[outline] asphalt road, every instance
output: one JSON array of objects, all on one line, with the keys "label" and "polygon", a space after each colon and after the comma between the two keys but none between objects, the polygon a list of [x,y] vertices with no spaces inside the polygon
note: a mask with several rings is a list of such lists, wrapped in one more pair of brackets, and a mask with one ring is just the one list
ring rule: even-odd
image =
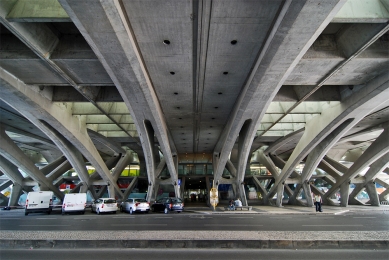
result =
[{"label": "asphalt road", "polygon": [[14,250],[4,249],[0,250],[0,259],[15,260],[22,260],[26,259],[31,260],[49,260],[54,259],[58,260],[71,259],[96,260],[103,259],[117,260],[140,259],[144,260],[151,259],[165,260],[180,259],[191,260],[198,259],[207,260],[205,259],[220,260],[253,259],[257,260],[262,259],[271,260],[275,259],[302,260],[309,260],[313,259],[318,260],[338,259],[347,260],[367,260],[365,259],[385,260],[389,259],[389,250],[287,250],[257,249],[170,249],[162,248],[160,249],[84,249],[80,250],[70,249],[31,249],[33,250],[23,249]]},{"label": "asphalt road", "polygon": [[389,213],[372,214],[359,214],[357,213],[340,215],[284,214],[280,215],[250,214],[203,214],[191,212],[173,213],[165,214],[161,213],[135,214],[131,215],[127,213],[123,213],[98,215],[87,210],[84,215],[66,215],[62,216],[59,212],[49,215],[40,213],[32,213],[24,217],[24,210],[12,210],[10,211],[1,211],[0,218],[0,230],[39,230],[46,231],[61,230],[70,231],[75,230],[79,231],[128,230],[213,230],[243,231],[247,230],[254,231],[385,231],[389,230]]}]

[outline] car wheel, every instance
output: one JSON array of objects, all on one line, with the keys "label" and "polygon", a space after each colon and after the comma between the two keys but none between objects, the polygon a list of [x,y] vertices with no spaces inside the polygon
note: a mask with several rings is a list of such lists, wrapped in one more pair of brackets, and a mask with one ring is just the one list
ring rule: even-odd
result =
[{"label": "car wheel", "polygon": [[167,213],[169,212],[167,208],[165,208],[164,211],[165,214],[169,214]]},{"label": "car wheel", "polygon": [[113,214],[116,214],[117,212],[118,211],[114,211]]},{"label": "car wheel", "polygon": [[99,208],[98,207],[96,210],[96,212],[99,216],[100,212]]},{"label": "car wheel", "polygon": [[181,211],[177,211],[177,213],[181,213]]},{"label": "car wheel", "polygon": [[120,206],[120,212],[123,212],[124,211],[122,206]]},{"label": "car wheel", "polygon": [[130,208],[130,209],[129,213],[132,214],[133,214],[133,208]]}]

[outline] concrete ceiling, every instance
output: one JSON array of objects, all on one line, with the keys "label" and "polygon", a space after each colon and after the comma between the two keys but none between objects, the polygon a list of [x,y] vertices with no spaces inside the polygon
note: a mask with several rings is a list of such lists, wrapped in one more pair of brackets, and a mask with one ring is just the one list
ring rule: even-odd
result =
[{"label": "concrete ceiling", "polygon": [[[264,1],[169,1],[150,1],[122,0],[122,4],[127,20],[131,27],[156,96],[178,154],[211,154],[214,149],[240,95],[263,49],[284,2],[280,0]],[[7,17],[7,23],[34,23],[40,27],[46,27],[58,36],[59,41],[49,58],[62,72],[57,71],[32,48],[29,43],[22,42],[16,34],[9,31],[4,25],[0,24],[0,66],[25,83],[42,89],[53,88],[52,101],[72,108],[73,116],[84,117],[88,128],[136,152],[141,150],[137,128],[130,112],[114,83],[96,54],[75,25],[56,1],[36,1],[17,0],[8,2],[14,5]],[[347,4],[324,29],[300,59],[295,61],[295,66],[270,104],[260,123],[251,150],[255,150],[304,127],[307,121],[327,108],[339,103],[344,97],[346,90],[365,83],[383,73],[388,73],[389,63],[389,35],[387,30],[378,37],[368,37],[361,43],[357,41],[360,31],[367,32],[381,29],[389,20],[387,1],[377,1],[374,11],[381,11],[373,15],[362,13],[347,14]],[[60,154],[51,141],[4,99],[0,104],[0,122],[5,126],[10,137],[23,149],[41,154],[48,160],[53,160]],[[345,142],[340,142],[334,148],[341,153],[332,152],[337,157],[342,157],[350,150],[367,146],[378,136],[376,132],[370,134],[362,134]],[[346,136],[375,127],[389,118],[389,108],[381,107],[358,124]],[[53,10],[60,14],[45,13],[33,17],[29,8],[53,2]],[[287,157],[297,140],[278,152]],[[96,144],[103,156],[111,156],[112,152]],[[66,78],[71,78],[80,88],[74,88]],[[93,103],[83,90],[93,93]],[[365,48],[353,46],[371,41]],[[94,15],[93,10],[88,10],[85,15]],[[357,56],[349,51],[356,50]],[[349,36],[349,43],[343,39]]]}]

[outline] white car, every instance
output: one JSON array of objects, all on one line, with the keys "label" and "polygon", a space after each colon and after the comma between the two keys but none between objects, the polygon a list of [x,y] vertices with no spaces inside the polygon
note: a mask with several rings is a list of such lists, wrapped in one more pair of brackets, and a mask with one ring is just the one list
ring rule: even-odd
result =
[{"label": "white car", "polygon": [[149,213],[150,209],[150,205],[148,201],[147,203],[147,200],[139,198],[131,198],[124,201],[122,202],[120,206],[120,211],[123,212],[128,212],[131,214],[133,214],[133,212],[144,212]]},{"label": "white car", "polygon": [[116,199],[112,198],[100,198],[92,202],[91,209],[92,212],[96,212],[98,214],[105,212],[111,212],[115,214],[118,208]]}]

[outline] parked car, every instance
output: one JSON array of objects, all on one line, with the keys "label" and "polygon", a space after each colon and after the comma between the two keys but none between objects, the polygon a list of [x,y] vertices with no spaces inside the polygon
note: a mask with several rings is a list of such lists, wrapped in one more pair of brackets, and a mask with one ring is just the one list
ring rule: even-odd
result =
[{"label": "parked car", "polygon": [[65,194],[65,195],[62,206],[62,215],[69,213],[77,212],[83,214],[85,213],[86,202],[87,198],[87,194],[85,193],[68,193],[70,194]]},{"label": "parked car", "polygon": [[148,201],[147,203],[147,200],[139,198],[129,198],[121,203],[120,207],[120,211],[123,212],[128,212],[131,214],[133,214],[133,212],[144,212],[148,213],[150,209],[150,205]]},{"label": "parked car", "polygon": [[112,198],[100,198],[92,202],[91,209],[92,212],[97,212],[95,213],[99,214],[103,212],[111,212],[115,214],[118,208],[116,199]]},{"label": "parked car", "polygon": [[184,205],[183,201],[179,198],[173,197],[167,197],[159,199],[152,205],[152,210],[153,212],[158,211],[162,211],[166,214],[170,212],[171,211],[176,211],[179,213],[183,211],[184,209]]},{"label": "parked car", "polygon": [[44,213],[50,214],[52,210],[53,196],[53,192],[51,191],[39,191],[35,192],[29,192],[26,199],[25,208],[25,213],[26,217],[29,213],[43,212]]}]

